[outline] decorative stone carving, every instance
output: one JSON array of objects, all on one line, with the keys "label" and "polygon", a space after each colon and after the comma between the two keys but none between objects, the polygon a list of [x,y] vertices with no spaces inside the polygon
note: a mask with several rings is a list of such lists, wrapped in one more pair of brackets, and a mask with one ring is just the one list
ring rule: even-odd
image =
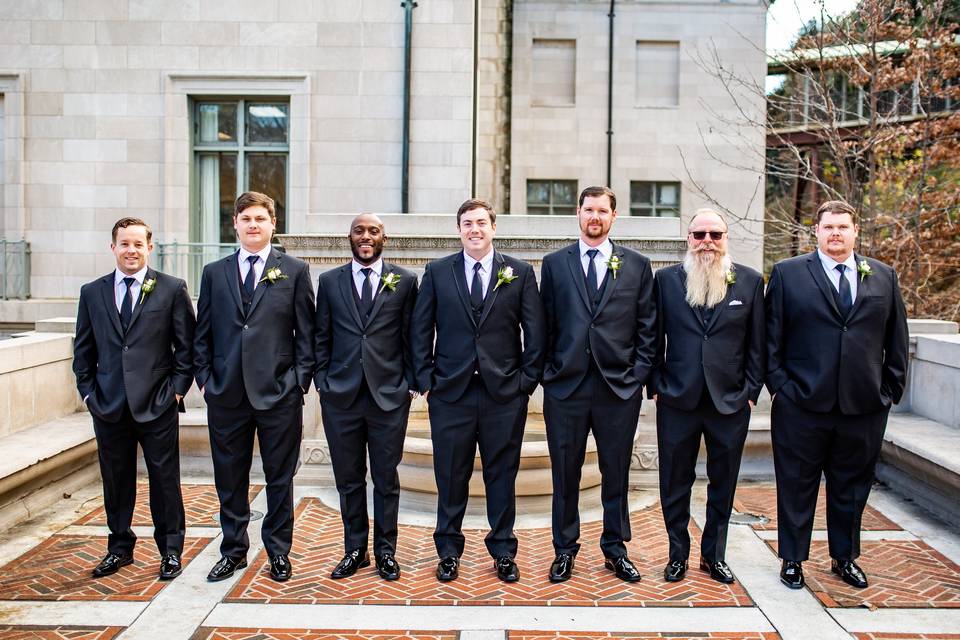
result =
[{"label": "decorative stone carving", "polygon": [[631,470],[655,470],[659,468],[659,461],[658,450],[655,446],[639,445],[634,448],[632,455]]},{"label": "decorative stone carving", "polygon": [[302,464],[313,465],[323,465],[330,464],[331,462],[328,444],[325,440],[306,440],[302,442],[301,455]]}]

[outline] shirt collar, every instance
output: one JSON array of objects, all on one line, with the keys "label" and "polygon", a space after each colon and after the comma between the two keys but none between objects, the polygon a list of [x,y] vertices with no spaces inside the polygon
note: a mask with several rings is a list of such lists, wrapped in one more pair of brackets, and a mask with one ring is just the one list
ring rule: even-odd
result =
[{"label": "shirt collar", "polygon": [[601,244],[595,247],[592,247],[584,242],[582,238],[578,240],[580,253],[581,257],[585,256],[587,251],[591,249],[597,249],[599,252],[601,257],[608,260],[612,254],[612,244],[608,238],[604,240]]},{"label": "shirt collar", "polygon": [[379,277],[382,273],[383,267],[383,262],[382,258],[378,258],[375,262],[369,265],[363,265],[354,259],[351,264],[352,266],[352,272],[355,277],[359,273],[361,269],[368,267],[372,269],[373,273]]},{"label": "shirt collar", "polygon": [[[835,270],[836,266],[841,263],[834,260],[834,259],[827,255],[818,248],[817,252],[822,264],[827,271]],[[848,269],[855,271],[856,269],[856,262],[854,253],[852,252],[843,263]]]},{"label": "shirt collar", "polygon": [[490,273],[491,271],[494,254],[494,249],[491,247],[490,251],[484,256],[480,260],[476,260],[471,257],[464,250],[463,252],[465,264],[468,269],[472,270],[474,263],[479,262],[485,272]]},{"label": "shirt collar", "polygon": [[129,277],[133,277],[140,286],[143,283],[148,267],[144,266],[143,268],[131,276],[124,273],[118,269],[115,269],[115,287],[122,283],[124,278]]},{"label": "shirt collar", "polygon": [[263,262],[265,264],[272,251],[272,246],[269,244],[255,254],[247,250],[241,246],[239,250],[239,256],[238,260],[241,262],[246,261],[249,256],[253,255],[257,255]]}]

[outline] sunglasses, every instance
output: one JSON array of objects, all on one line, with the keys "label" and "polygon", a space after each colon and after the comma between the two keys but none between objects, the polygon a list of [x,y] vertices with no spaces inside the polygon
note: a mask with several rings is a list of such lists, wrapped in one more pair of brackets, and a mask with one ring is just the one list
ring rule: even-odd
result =
[{"label": "sunglasses", "polygon": [[722,231],[691,231],[689,235],[692,235],[694,239],[699,240],[704,240],[708,233],[712,240],[717,241],[721,240],[726,232]]}]

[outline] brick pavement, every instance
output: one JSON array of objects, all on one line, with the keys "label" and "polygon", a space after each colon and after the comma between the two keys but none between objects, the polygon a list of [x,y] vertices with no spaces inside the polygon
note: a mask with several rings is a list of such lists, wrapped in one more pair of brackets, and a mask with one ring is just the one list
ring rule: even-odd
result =
[{"label": "brick pavement", "polygon": [[457,640],[459,633],[451,631],[424,631],[390,630],[371,631],[353,630],[272,629],[236,628],[208,628],[200,627],[193,635],[191,640]]},{"label": "brick pavement", "polygon": [[115,637],[122,631],[124,627],[107,627],[73,626],[64,625],[60,626],[10,626],[0,625],[0,639],[9,640],[109,640]]},{"label": "brick pavement", "polygon": [[[769,522],[750,525],[756,530],[777,530],[777,512],[776,487],[767,485],[761,486],[740,485],[737,489],[735,498],[734,507],[737,512],[765,516]],[[862,526],[862,531],[898,531],[902,529],[874,508],[868,505],[863,513]],[[826,507],[825,488],[821,486],[818,498],[814,524],[814,530],[826,530]]]},{"label": "brick pavement", "polygon": [[[182,484],[181,488],[184,504],[186,520],[186,525],[193,527],[219,527],[219,523],[216,517],[219,513],[219,501],[214,484]],[[133,526],[153,526],[149,508],[149,485],[144,482],[140,482],[137,489],[137,500],[132,522]],[[74,525],[96,525],[107,526],[106,516],[104,507],[100,506],[76,521]],[[262,489],[264,485],[251,485],[249,492],[249,500],[253,501]]]},{"label": "brick pavement", "polygon": [[[250,569],[227,596],[226,602],[454,605],[675,606],[752,606],[752,601],[739,583],[722,586],[697,569],[691,570],[686,580],[673,584],[662,581],[662,570],[669,554],[659,506],[631,513],[633,540],[629,545],[630,555],[645,578],[640,583],[626,584],[604,569],[598,543],[602,522],[585,523],[582,528],[582,546],[572,580],[559,584],[550,583],[546,576],[553,554],[549,528],[518,530],[519,550],[517,558],[522,577],[518,583],[506,584],[499,581],[482,541],[485,530],[466,530],[467,541],[458,581],[440,584],[435,577],[436,558],[431,528],[401,525],[397,555],[403,571],[400,581],[381,581],[372,566],[345,580],[330,580],[329,573],[343,554],[340,514],[313,498],[303,499],[298,508],[291,559],[295,575],[286,583],[277,583],[268,578],[266,554],[259,554]],[[699,546],[699,530],[691,525],[694,550]],[[695,566],[700,558],[693,556],[690,563]]]}]

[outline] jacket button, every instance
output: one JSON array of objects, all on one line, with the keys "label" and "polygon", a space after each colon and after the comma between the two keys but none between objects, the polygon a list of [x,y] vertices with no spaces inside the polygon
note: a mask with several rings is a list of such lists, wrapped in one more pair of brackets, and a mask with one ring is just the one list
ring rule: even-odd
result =
[{"label": "jacket button", "polygon": [[359,363],[362,363],[363,361],[363,360],[361,357],[359,360]]},{"label": "jacket button", "polygon": [[248,329],[248,325],[245,324],[243,327],[243,330],[247,330]]},{"label": "jacket button", "polygon": [[588,354],[592,353],[590,348],[586,348],[588,349],[585,349],[585,353]]},{"label": "jacket button", "polygon": [[595,323],[591,323],[590,328],[592,329],[596,328],[596,327]]},{"label": "jacket button", "polygon": [[845,332],[848,330],[847,326],[845,326],[841,329]]},{"label": "jacket button", "polygon": [[126,352],[129,350],[129,346],[125,345],[123,347],[123,351]]},{"label": "jacket button", "polygon": [[479,339],[480,337],[480,333],[476,333],[475,336],[476,339]]},{"label": "jacket button", "polygon": [[708,340],[709,335],[704,335],[703,338],[705,341]]},{"label": "jacket button", "polygon": [[363,334],[362,337],[363,340],[366,340],[367,338],[366,334]]}]

